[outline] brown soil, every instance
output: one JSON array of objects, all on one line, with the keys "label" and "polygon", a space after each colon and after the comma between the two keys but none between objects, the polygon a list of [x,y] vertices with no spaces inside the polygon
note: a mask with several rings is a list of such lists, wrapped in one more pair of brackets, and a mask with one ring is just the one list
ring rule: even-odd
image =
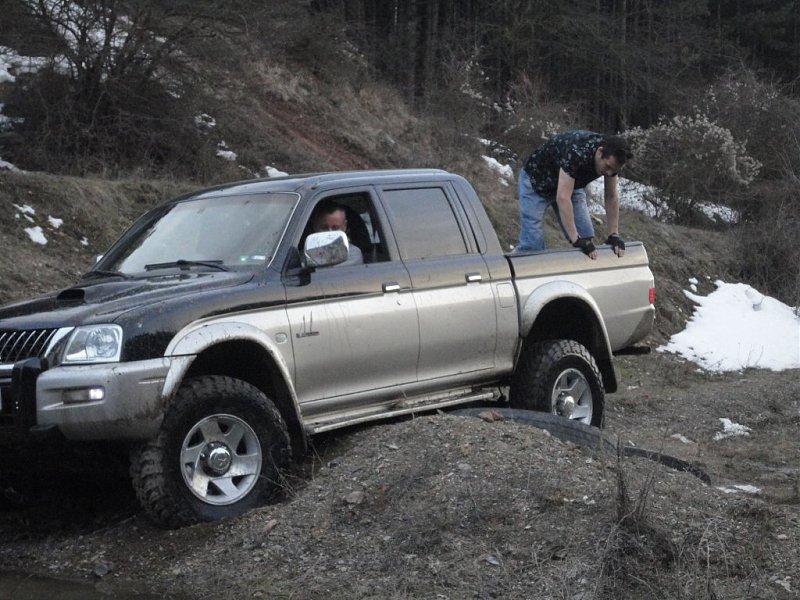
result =
[{"label": "brown soil", "polygon": [[[800,400],[796,373],[753,372],[710,377],[667,354],[620,358],[624,388],[608,401],[607,433],[694,463],[710,475],[711,483],[645,459],[594,456],[539,429],[519,423],[437,414],[342,431],[315,440],[315,448],[296,465],[288,480],[285,498],[232,521],[167,531],[154,528],[140,512],[120,465],[93,452],[65,453],[38,465],[39,489],[31,491],[27,507],[5,506],[0,513],[0,563],[10,569],[96,581],[104,590],[133,590],[177,598],[484,598],[639,598],[654,594],[659,598],[792,598],[800,588],[800,521],[799,514],[800,449],[796,442]],[[723,416],[751,428],[751,435],[715,440]],[[757,493],[727,493],[719,488],[741,484],[761,488]],[[5,488],[7,501],[23,492]]]}]

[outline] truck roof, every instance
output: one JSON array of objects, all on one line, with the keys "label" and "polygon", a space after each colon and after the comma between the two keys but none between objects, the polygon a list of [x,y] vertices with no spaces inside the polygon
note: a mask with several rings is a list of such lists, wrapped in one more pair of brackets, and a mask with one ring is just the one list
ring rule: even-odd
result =
[{"label": "truck roof", "polygon": [[233,182],[191,192],[181,196],[175,200],[200,197],[207,195],[230,195],[248,193],[286,192],[293,191],[298,192],[304,188],[312,189],[326,183],[335,182],[343,184],[362,185],[366,183],[379,183],[386,184],[407,182],[433,178],[441,179],[442,175],[452,177],[451,173],[441,169],[387,169],[383,170],[368,170],[298,174],[269,178],[262,178]]}]

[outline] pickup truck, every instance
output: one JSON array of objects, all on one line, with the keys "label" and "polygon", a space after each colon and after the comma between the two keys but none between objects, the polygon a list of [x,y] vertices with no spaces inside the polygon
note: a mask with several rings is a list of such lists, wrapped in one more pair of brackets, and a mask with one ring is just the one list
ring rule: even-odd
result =
[{"label": "pickup truck", "polygon": [[[200,191],[164,203],[138,219],[75,285],[45,296],[0,307],[0,445],[26,441],[113,442],[130,451],[132,484],[144,509],[156,523],[168,527],[232,517],[267,501],[282,488],[282,473],[294,455],[303,454],[311,435],[352,424],[479,401],[509,403],[513,407],[546,411],[594,426],[602,425],[605,394],[618,388],[612,354],[632,348],[650,332],[654,317],[654,283],[644,246],[630,242],[622,259],[602,245],[596,261],[571,248],[527,254],[505,254],[477,194],[464,178],[439,169],[327,173],[238,182]],[[345,212],[348,231],[312,231],[315,207],[323,201]],[[361,249],[362,264],[343,265],[352,244]]]}]

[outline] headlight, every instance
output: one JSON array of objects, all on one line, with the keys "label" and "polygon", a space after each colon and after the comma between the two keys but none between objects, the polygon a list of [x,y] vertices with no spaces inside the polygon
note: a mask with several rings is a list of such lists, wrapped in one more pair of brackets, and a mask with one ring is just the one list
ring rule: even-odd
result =
[{"label": "headlight", "polygon": [[118,362],[120,358],[122,343],[122,328],[117,325],[96,325],[75,328],[67,344],[63,359],[62,364],[78,364],[95,363]]}]

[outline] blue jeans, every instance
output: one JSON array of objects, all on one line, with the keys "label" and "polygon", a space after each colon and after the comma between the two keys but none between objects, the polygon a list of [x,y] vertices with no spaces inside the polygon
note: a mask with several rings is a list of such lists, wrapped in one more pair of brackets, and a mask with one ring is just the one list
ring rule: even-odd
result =
[{"label": "blue jeans", "polygon": [[[548,206],[552,206],[565,239],[570,240],[562,223],[555,200],[549,200],[538,194],[532,187],[530,176],[522,169],[519,174],[518,181],[518,196],[520,212],[520,230],[518,243],[514,252],[538,251],[544,249],[544,214]],[[594,231],[586,200],[586,191],[582,188],[574,190],[571,198],[576,228],[580,237],[594,237]]]}]

